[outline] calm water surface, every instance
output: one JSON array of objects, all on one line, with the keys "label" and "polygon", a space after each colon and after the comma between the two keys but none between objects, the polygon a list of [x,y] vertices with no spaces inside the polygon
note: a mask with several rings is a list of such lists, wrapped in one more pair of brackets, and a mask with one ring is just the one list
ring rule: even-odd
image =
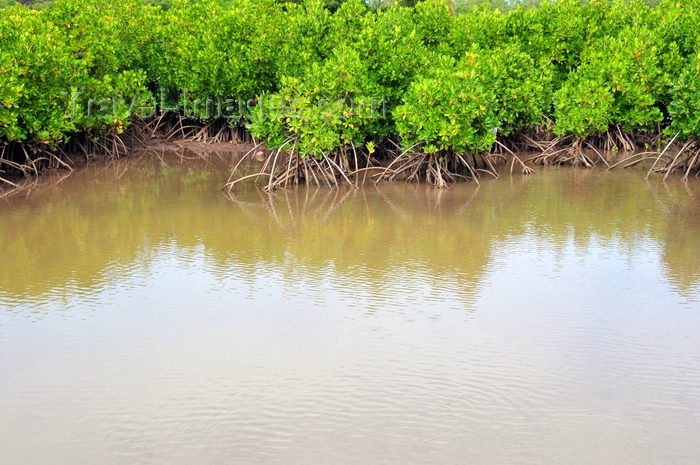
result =
[{"label": "calm water surface", "polygon": [[645,181],[642,173],[554,170],[437,190],[425,186],[387,183],[355,190],[300,189],[266,195],[248,184],[229,197],[220,191],[234,159],[225,153],[188,161],[174,155],[137,157],[63,176],[46,176],[33,188],[0,200],[0,464],[313,465],[378,464],[697,465],[700,454],[700,183]]}]

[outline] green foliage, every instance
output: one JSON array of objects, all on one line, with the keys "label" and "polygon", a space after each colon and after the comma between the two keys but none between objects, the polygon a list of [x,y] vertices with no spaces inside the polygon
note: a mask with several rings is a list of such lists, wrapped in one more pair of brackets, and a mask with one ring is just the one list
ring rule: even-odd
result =
[{"label": "green foliage", "polygon": [[[180,91],[183,99],[186,91],[192,100],[208,98],[210,94],[221,94],[224,90],[224,66],[226,59],[225,51],[221,45],[222,39],[228,34],[230,26],[219,3],[214,0],[205,0],[197,2],[186,0],[175,0],[171,8],[165,12],[155,33],[154,42],[155,47],[150,55],[151,78],[158,83],[160,90],[170,94]],[[184,101],[177,102],[184,105]]]},{"label": "green foliage", "polygon": [[600,133],[607,130],[611,122],[611,116],[614,103],[614,98],[608,84],[602,76],[591,76],[585,77],[575,74],[563,87],[554,94],[556,122],[555,132],[560,135],[571,133],[580,138],[584,138],[591,133]]},{"label": "green foliage", "polygon": [[0,11],[0,55],[3,63],[0,67],[0,100],[0,140],[49,145],[67,140],[71,134],[105,129],[120,132],[128,125],[131,114],[149,95],[146,91],[147,76],[145,70],[147,58],[143,53],[145,44],[149,42],[147,16],[140,3],[128,0],[106,1],[63,0],[43,12],[17,6]]},{"label": "green foliage", "polygon": [[152,39],[148,19],[154,17],[153,8],[143,6],[141,2],[136,0],[58,0],[52,8],[45,11],[46,18],[53,23],[61,34],[65,50],[73,59],[73,63],[86,71],[82,79],[74,81],[62,91],[80,92],[68,113],[78,126],[77,129],[86,131],[110,129],[120,132],[127,126],[132,104],[148,99],[146,70],[149,63],[148,46]]},{"label": "green foliage", "polygon": [[699,43],[699,38],[697,33],[700,29],[700,0],[663,0],[654,11],[657,12],[658,19],[657,23],[653,25],[660,36],[660,42],[663,44],[675,44],[678,48],[680,55],[687,57],[694,55]]},{"label": "green foliage", "polygon": [[525,9],[533,8],[548,0],[454,0],[454,10],[457,15],[473,13],[477,9],[485,7],[503,12],[509,12],[520,8]]},{"label": "green foliage", "polygon": [[476,44],[481,48],[493,48],[500,45],[508,39],[506,33],[506,16],[496,9],[490,7],[489,3],[484,3],[468,14],[463,14],[456,17],[449,37],[449,49],[452,56],[459,57],[471,49],[472,44]]},{"label": "green foliage", "polygon": [[324,46],[328,49],[332,49],[342,44],[353,45],[359,40],[366,25],[374,17],[368,15],[369,11],[364,0],[347,0],[342,5],[331,17],[329,23],[328,32],[324,40]]},{"label": "green foliage", "polygon": [[555,88],[559,87],[570,71],[574,71],[580,62],[580,56],[587,43],[587,22],[584,13],[584,6],[577,0],[560,0],[556,2],[544,2],[537,8],[516,10],[506,16],[506,36],[517,42],[538,62],[542,59],[549,60],[554,67],[554,78]]},{"label": "green foliage", "polygon": [[539,125],[551,98],[551,72],[547,63],[538,65],[514,43],[507,46],[490,50],[482,50],[476,45],[458,62],[448,57],[443,57],[435,68],[413,83],[401,106],[394,111],[397,129],[406,147],[422,143],[424,152],[450,151],[459,153],[489,150],[494,141],[496,130],[507,135],[517,128],[529,128]]},{"label": "green foliage", "polygon": [[364,27],[360,36],[354,45],[361,58],[365,63],[373,80],[378,86],[383,98],[392,106],[398,104],[415,76],[422,72],[428,65],[432,53],[424,47],[424,39],[417,30],[416,17],[411,9],[398,7],[386,10],[380,10],[370,15],[366,15]]},{"label": "green foliage", "polygon": [[369,135],[376,131],[376,120],[381,116],[377,104],[376,88],[369,76],[367,68],[356,51],[348,47],[340,47],[322,64],[315,62],[308,67],[302,78],[292,76],[282,78],[280,92],[263,96],[259,99],[257,108],[252,115],[252,122],[249,127],[254,136],[268,140],[270,147],[278,148],[288,143],[304,157],[315,156],[320,158],[338,148],[352,144],[363,145]]},{"label": "green foliage", "polygon": [[667,131],[670,135],[679,132],[686,138],[700,138],[700,52],[692,57],[689,62],[684,68],[678,79],[674,84],[671,92],[672,98],[668,109],[672,122]]},{"label": "green foliage", "polygon": [[[342,6],[347,0],[322,0],[322,6],[329,11],[334,12],[341,8]],[[277,0],[278,3],[283,4],[291,3],[292,4],[302,4],[306,0]]]},{"label": "green foliage", "polygon": [[172,5],[172,0],[143,0],[144,4],[158,7],[164,10],[165,10],[169,9]]},{"label": "green foliage", "polygon": [[394,109],[397,131],[407,149],[412,146],[420,145],[423,152],[432,153],[449,151],[459,153],[488,150],[495,139],[494,130],[499,124],[496,108],[497,102],[496,90],[493,86],[493,72],[490,68],[490,60],[476,51],[467,54],[461,62],[457,63],[452,58],[444,57],[436,64],[429,76],[419,78],[412,83],[402,105]]},{"label": "green foliage", "polygon": [[416,4],[415,9],[415,16],[416,30],[422,39],[425,46],[432,50],[438,49],[439,46],[446,41],[450,34],[452,27],[452,19],[451,12],[443,0],[428,0]]},{"label": "green foliage", "polygon": [[324,47],[325,39],[329,32],[330,22],[330,15],[321,0],[306,0],[301,4],[286,4],[284,14],[280,14],[270,26],[270,30],[275,30],[274,35],[266,45],[276,51],[275,55],[276,77],[280,79],[285,76],[292,76],[301,77],[309,64],[313,62],[320,62],[331,52]]},{"label": "green foliage", "polygon": [[147,60],[143,53],[144,46],[148,43],[151,35],[149,28],[149,16],[138,0],[60,0],[45,12],[46,20],[54,23],[65,38],[68,49],[72,55],[90,69],[90,74],[96,78],[128,69],[147,67]]},{"label": "green foliage", "polygon": [[42,13],[17,5],[0,11],[0,140],[51,144],[64,139],[67,133],[77,128],[66,116],[67,97],[63,93],[86,77],[88,71],[81,63],[74,60],[64,37],[53,23],[46,21]]},{"label": "green foliage", "polygon": [[[157,102],[203,121],[219,117],[221,105],[237,108],[257,98],[259,107],[243,121],[232,117],[230,124],[250,123],[251,132],[278,147],[289,138],[304,155],[316,155],[352,144],[379,143],[384,137],[401,136],[406,147],[421,142],[425,151],[487,151],[497,126],[502,135],[536,130],[546,118],[553,119],[556,133],[585,138],[618,126],[626,131],[652,131],[659,127],[691,137],[700,136],[697,121],[700,0],[663,0],[656,9],[639,0],[564,0],[537,2],[459,1],[452,12],[444,1],[368,2],[361,0],[304,0],[289,2],[269,0],[60,0],[42,12],[18,5],[0,9],[0,141],[51,145],[80,132],[122,131],[135,115],[150,113]],[[388,112],[381,118],[358,114],[349,102],[386,102]],[[270,101],[283,110],[267,111]]]},{"label": "green foliage", "polygon": [[45,1],[38,1],[34,3],[30,4],[32,9],[40,10],[47,9],[53,6],[54,4],[54,0],[47,0]]},{"label": "green foliage", "polygon": [[583,51],[581,64],[554,96],[556,124],[555,131],[559,134],[572,133],[579,137],[584,137],[588,134],[608,131],[609,124],[619,124],[625,131],[648,130],[661,121],[663,115],[657,104],[660,100],[663,87],[663,76],[659,59],[656,34],[645,27],[635,28],[626,26],[617,37],[606,37],[594,42]]},{"label": "green foliage", "polygon": [[543,116],[550,113],[552,94],[552,84],[553,68],[550,62],[543,60],[536,62],[516,44],[509,44],[492,50],[483,52],[490,62],[493,84],[497,97],[497,117],[500,123],[499,132],[504,135],[509,135],[516,129],[525,130],[539,126],[542,122]]}]

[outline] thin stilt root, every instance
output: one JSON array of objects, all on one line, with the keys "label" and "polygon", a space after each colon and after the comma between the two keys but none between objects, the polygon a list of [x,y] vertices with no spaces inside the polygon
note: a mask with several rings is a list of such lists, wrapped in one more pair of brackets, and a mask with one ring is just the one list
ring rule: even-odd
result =
[{"label": "thin stilt root", "polygon": [[144,139],[160,138],[165,141],[175,140],[208,143],[218,143],[229,142],[238,144],[251,142],[252,138],[247,130],[241,122],[231,125],[231,121],[223,118],[217,118],[205,123],[182,115],[166,112],[148,122],[143,128]]},{"label": "thin stilt root", "polygon": [[[530,161],[535,164],[550,165],[559,165],[570,164],[574,166],[581,165],[591,169],[595,164],[592,158],[584,152],[584,144],[586,141],[582,139],[576,139],[569,145],[560,148],[558,147],[573,136],[567,136],[550,144],[546,150],[524,161]],[[596,150],[595,152],[602,161],[603,159],[602,155]]]},{"label": "thin stilt root", "polygon": [[497,139],[496,144],[500,146],[509,153],[511,154],[512,160],[510,170],[512,174],[516,160],[522,168],[522,174],[529,175],[534,173],[533,169],[525,165],[523,161],[512,151],[507,147],[499,141]]},{"label": "thin stilt root", "polygon": [[[472,160],[468,160],[468,156],[451,152],[447,153],[424,153],[419,151],[408,154],[415,146],[406,150],[393,161],[390,165],[377,175],[377,183],[381,180],[403,180],[407,182],[423,180],[440,188],[447,188],[449,182],[455,182],[459,180],[472,180],[478,183],[479,172],[487,173],[497,178],[498,174],[493,163],[494,157],[490,154],[472,155]],[[481,168],[477,162],[481,160]]]},{"label": "thin stilt root", "polygon": [[10,178],[20,176],[26,178],[38,175],[46,169],[64,168],[72,172],[73,169],[67,156],[61,147],[52,147],[42,144],[35,144],[31,146],[27,146],[23,144],[16,143],[14,144],[4,144],[0,150],[0,185],[8,185],[17,189],[18,184],[10,180]]},{"label": "thin stilt root", "polygon": [[[268,180],[263,190],[269,192],[292,185],[296,185],[304,182],[318,186],[338,187],[344,183],[351,187],[358,187],[349,176],[358,172],[357,165],[351,166],[348,150],[338,150],[328,154],[320,152],[318,156],[301,156],[296,149],[296,137],[290,137],[276,150],[267,155],[260,170],[252,174],[233,179],[243,160],[256,150],[257,146],[243,157],[234,168],[228,181],[224,188],[230,192],[236,184],[247,179],[264,177]],[[357,149],[353,148],[353,154],[359,160]]]},{"label": "thin stilt root", "polygon": [[682,180],[686,182],[692,173],[696,177],[700,176],[700,141],[694,139],[690,139],[684,143],[674,156],[666,156],[663,163],[657,163],[661,160],[664,153],[673,142],[673,140],[669,143],[664,151],[659,156],[647,174],[647,178],[653,172],[663,174],[663,180],[665,181],[671,173],[678,171],[683,172]]},{"label": "thin stilt root", "polygon": [[[637,147],[631,135],[623,132],[619,125],[616,125],[603,135],[602,148],[607,151],[620,150],[628,152],[634,151]],[[591,148],[594,146],[588,144]]]}]

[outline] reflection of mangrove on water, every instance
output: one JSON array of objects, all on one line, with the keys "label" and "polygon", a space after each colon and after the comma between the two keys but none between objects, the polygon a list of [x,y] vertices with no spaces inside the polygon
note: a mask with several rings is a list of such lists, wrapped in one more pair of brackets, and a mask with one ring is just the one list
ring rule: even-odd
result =
[{"label": "reflection of mangrove on water", "polygon": [[39,184],[1,200],[0,244],[5,262],[15,265],[0,267],[0,288],[5,294],[35,296],[73,286],[88,287],[103,285],[108,279],[110,267],[152,260],[160,247],[174,245],[183,249],[202,246],[211,265],[224,270],[233,263],[240,265],[242,280],[255,280],[255,273],[270,266],[291,267],[290,281],[300,274],[331,268],[376,290],[395,275],[420,269],[437,289],[449,281],[467,294],[480,282],[494,250],[525,234],[536,234],[550,247],[559,247],[569,239],[582,248],[594,240],[619,243],[632,254],[646,243],[645,237],[659,244],[668,278],[682,291],[700,283],[700,245],[696,239],[700,228],[700,192],[692,185],[647,183],[634,173],[614,172],[602,174],[584,170],[555,170],[529,177],[503,176],[498,182],[467,183],[448,190],[436,190],[422,184],[387,183],[362,189],[297,188],[268,193],[251,186],[223,196],[218,188],[238,156],[227,152],[205,156],[184,149],[178,154],[160,153],[158,157],[147,156],[92,165],[74,175],[49,175],[36,179]]}]

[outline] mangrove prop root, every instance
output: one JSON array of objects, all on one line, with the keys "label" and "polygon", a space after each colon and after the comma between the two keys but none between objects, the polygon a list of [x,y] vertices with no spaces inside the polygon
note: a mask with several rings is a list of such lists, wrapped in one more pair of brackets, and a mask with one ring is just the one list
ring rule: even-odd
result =
[{"label": "mangrove prop root", "polygon": [[512,160],[510,171],[512,174],[513,170],[515,161],[517,161],[522,168],[522,173],[528,175],[534,173],[534,170],[531,168],[526,166],[524,163],[516,154],[503,144],[497,140],[495,143],[499,145],[509,153],[511,154]]},{"label": "mangrove prop root", "polygon": [[247,175],[234,179],[241,164],[255,149],[246,153],[234,168],[224,188],[230,191],[238,183],[244,180],[253,178],[266,177],[267,181],[264,190],[270,192],[277,189],[304,182],[318,186],[338,187],[342,184],[346,184],[351,187],[357,186],[350,178],[351,173],[360,170],[351,170],[347,151],[336,151],[327,154],[322,152],[317,156],[303,157],[299,155],[296,149],[296,138],[289,138],[276,150],[267,155],[260,170],[255,173]]},{"label": "mangrove prop root", "polygon": [[[479,172],[485,172],[495,177],[499,177],[489,154],[472,154],[471,161],[466,156],[451,152],[444,152],[428,154],[418,151],[410,154],[405,152],[395,159],[383,172],[378,174],[378,181],[382,179],[389,180],[404,180],[408,182],[423,179],[439,188],[447,188],[449,183],[455,182],[460,179],[465,180],[475,180],[478,184]],[[482,169],[477,166],[477,156],[483,167]]]},{"label": "mangrove prop root", "polygon": [[[636,149],[636,144],[632,136],[623,132],[619,125],[615,125],[612,129],[608,130],[603,137],[603,141],[601,145],[604,150],[610,151],[614,150],[633,151]],[[594,148],[592,144],[589,144],[589,147]]]},{"label": "mangrove prop root", "polygon": [[[549,146],[549,148],[543,152],[527,159],[525,162],[530,161],[535,164],[548,165],[560,165],[569,164],[574,166],[581,165],[591,169],[596,163],[583,151],[584,139],[574,139],[570,145],[566,145],[562,148],[558,147],[569,140],[571,136],[567,136]],[[600,159],[604,158],[596,151]]]},{"label": "mangrove prop root", "polygon": [[[683,169],[684,166],[688,160],[692,155],[693,150],[691,149],[687,151],[686,150],[695,145],[695,141],[691,140],[685,144],[668,165],[663,167],[662,172],[666,172],[663,179],[666,180],[670,173],[679,168]],[[685,151],[686,156],[682,157]],[[687,154],[692,153],[689,155]]]},{"label": "mangrove prop root", "polygon": [[[696,151],[695,154],[690,162],[689,164],[688,162],[687,168],[682,179],[683,181],[687,181],[689,175],[691,171],[696,165],[700,151]],[[698,170],[698,173],[700,173],[700,170]]]},{"label": "mangrove prop root", "polygon": [[610,169],[610,165],[603,155],[600,152],[595,146],[586,141],[586,145],[597,155],[599,160],[603,162],[607,167],[609,169]]},{"label": "mangrove prop root", "polygon": [[[690,175],[694,172],[697,177],[700,173],[700,141],[694,139],[690,139],[684,143],[675,155],[671,157],[670,156],[662,157],[663,152],[657,158],[647,174],[647,178],[653,172],[663,174],[663,180],[666,180],[671,173],[678,171],[683,172],[682,180],[687,181]],[[673,139],[667,146],[664,152],[671,146]],[[659,163],[662,159],[663,158],[663,162]]]},{"label": "mangrove prop root", "polygon": [[608,170],[611,170],[623,164],[623,169],[631,167],[636,165],[646,160],[654,157],[659,154],[656,152],[638,152],[622,158],[622,159],[608,166]]},{"label": "mangrove prop root", "polygon": [[[321,152],[316,156],[301,156],[296,149],[296,137],[290,137],[277,149],[266,155],[260,168],[251,174],[239,174],[241,164],[257,150],[257,146],[245,154],[235,166],[224,188],[230,191],[239,182],[262,177],[266,179],[264,188],[267,192],[304,182],[310,184],[335,188],[344,185],[355,187],[366,179],[370,170],[377,172],[368,176],[386,180],[425,181],[440,188],[445,188],[451,183],[461,180],[473,180],[477,182],[481,172],[495,177],[499,177],[494,164],[499,157],[486,153],[466,155],[449,152],[428,154],[418,151],[408,153],[416,147],[410,148],[392,160],[386,168],[372,166],[369,153],[360,151],[353,144],[329,153]],[[513,157],[521,163],[526,173],[531,171],[518,157]],[[360,181],[360,174],[364,175]]]},{"label": "mangrove prop root", "polygon": [[677,132],[672,139],[668,143],[661,153],[660,153],[647,173],[645,179],[648,179],[649,175],[654,171],[657,164],[671,146],[676,139],[680,134],[680,132]]},{"label": "mangrove prop root", "polygon": [[166,141],[172,140],[189,141],[207,143],[220,143],[224,142],[247,143],[254,142],[250,134],[241,122],[230,126],[229,121],[223,118],[218,118],[205,122],[172,112],[166,112],[144,124],[142,131],[144,140],[160,138]]}]

